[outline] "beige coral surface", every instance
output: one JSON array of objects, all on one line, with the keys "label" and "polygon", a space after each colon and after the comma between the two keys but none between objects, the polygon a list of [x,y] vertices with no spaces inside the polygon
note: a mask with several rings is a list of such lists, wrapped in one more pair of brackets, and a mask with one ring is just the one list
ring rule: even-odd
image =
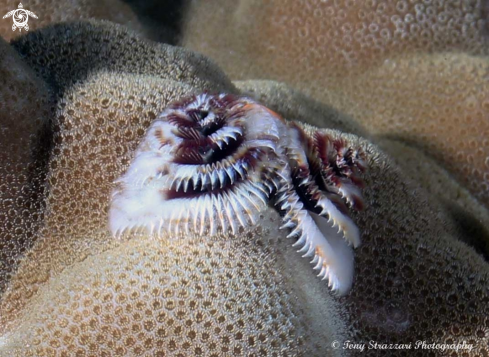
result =
[{"label": "beige coral surface", "polygon": [[38,230],[42,222],[42,201],[40,197],[44,192],[43,185],[45,177],[45,171],[42,167],[46,165],[49,144],[45,129],[48,121],[51,116],[51,103],[47,85],[41,80],[35,77],[34,73],[21,59],[17,52],[10,47],[6,42],[0,39],[0,172],[0,293],[5,289],[6,282],[17,265],[18,257],[31,247],[31,240],[35,239]]},{"label": "beige coral surface", "polygon": [[[184,49],[148,42],[120,27],[106,23],[91,22],[54,26],[21,38],[4,49],[39,76],[25,71],[26,79],[40,87],[32,96],[45,99],[43,86],[47,86],[55,101],[49,123],[52,145],[41,197],[34,195],[33,211],[0,221],[0,228],[15,231],[42,214],[42,227],[29,238],[18,231],[22,250],[10,245],[2,246],[2,255],[16,264],[14,274],[0,272],[6,288],[0,297],[0,356],[137,356],[249,355],[347,355],[349,351],[331,348],[332,341],[391,342],[407,343],[422,340],[446,343],[467,342],[475,347],[470,353],[435,350],[434,355],[480,356],[488,353],[489,329],[489,268],[482,256],[464,242],[468,231],[449,218],[439,201],[418,186],[415,174],[408,177],[376,146],[356,136],[332,130],[330,134],[343,136],[348,142],[361,145],[367,153],[369,170],[364,174],[366,209],[352,216],[362,232],[362,246],[355,251],[355,283],[349,296],[337,298],[315,276],[307,260],[301,258],[278,228],[280,220],[275,211],[265,210],[259,226],[251,227],[237,235],[224,234],[214,238],[194,236],[156,238],[134,233],[130,240],[116,240],[107,231],[107,210],[112,183],[128,166],[133,153],[146,128],[167,103],[186,94],[203,91],[241,93],[253,96],[288,119],[307,121],[369,138],[368,132],[352,118],[281,84],[264,81],[230,82],[226,75],[208,59]],[[458,203],[468,215],[484,222],[484,214],[470,206],[472,197],[464,190],[466,197],[447,195],[447,199]],[[6,160],[29,163],[29,155],[18,157],[7,152]],[[426,356],[427,350],[412,350],[409,355]],[[448,176],[443,187],[456,187]],[[33,141],[34,151],[45,144]],[[379,142],[394,151],[396,145]],[[19,86],[14,76],[8,83]],[[405,351],[388,351],[403,356]],[[441,168],[436,177],[445,177]],[[22,196],[19,205],[29,201]],[[9,200],[2,197],[4,207]]]},{"label": "beige coral surface", "polygon": [[487,1],[475,0],[411,0],[337,0],[277,0],[267,1],[247,0],[233,1],[217,0],[212,2],[194,1],[190,3],[184,27],[182,45],[202,53],[217,61],[232,79],[271,79],[285,82],[315,98],[352,117],[374,135],[393,137],[418,148],[442,165],[461,185],[466,187],[481,202],[489,208],[489,70],[489,61]]},{"label": "beige coral surface", "polygon": [[[120,0],[45,0],[22,0],[23,8],[32,12],[38,17],[36,18],[30,16],[27,22],[30,31],[41,28],[54,23],[92,19],[108,20],[122,24],[142,34],[148,34],[145,28],[139,21],[136,15],[127,4]],[[0,36],[7,40],[13,39],[26,33],[25,29],[12,30],[12,17],[0,21]],[[20,1],[14,0],[0,0],[0,14],[2,17],[10,11],[17,9]]]}]

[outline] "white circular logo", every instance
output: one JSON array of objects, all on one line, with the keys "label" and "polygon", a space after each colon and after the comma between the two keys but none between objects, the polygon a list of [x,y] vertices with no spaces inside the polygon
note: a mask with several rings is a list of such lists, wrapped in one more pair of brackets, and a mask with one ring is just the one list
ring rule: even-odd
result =
[{"label": "white circular logo", "polygon": [[10,12],[3,16],[4,19],[8,17],[12,16],[13,20],[13,24],[12,29],[14,32],[18,27],[19,31],[21,31],[23,27],[27,32],[29,30],[28,21],[29,16],[32,16],[34,18],[39,18],[34,13],[28,10],[24,9],[22,4],[20,3],[19,2],[18,9],[10,11]]}]

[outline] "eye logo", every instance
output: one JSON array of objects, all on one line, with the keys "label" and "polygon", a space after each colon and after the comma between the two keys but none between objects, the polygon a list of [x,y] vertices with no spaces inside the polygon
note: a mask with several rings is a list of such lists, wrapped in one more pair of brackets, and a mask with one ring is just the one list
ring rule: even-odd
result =
[{"label": "eye logo", "polygon": [[23,5],[19,2],[18,9],[10,11],[5,15],[3,16],[3,20],[4,19],[11,16],[13,17],[13,23],[12,30],[14,31],[18,28],[20,33],[21,32],[23,27],[27,32],[29,30],[28,21],[28,19],[29,15],[37,19],[39,17],[38,16],[34,14],[34,13],[23,8]]}]

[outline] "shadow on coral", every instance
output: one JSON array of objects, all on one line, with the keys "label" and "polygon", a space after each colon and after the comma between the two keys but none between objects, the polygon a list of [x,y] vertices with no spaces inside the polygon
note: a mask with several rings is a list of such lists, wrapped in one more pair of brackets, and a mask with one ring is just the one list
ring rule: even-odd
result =
[{"label": "shadow on coral", "polygon": [[441,202],[446,204],[445,205],[444,209],[456,225],[460,233],[460,239],[470,246],[488,262],[489,262],[489,230],[479,221],[463,208],[449,201]]},{"label": "shadow on coral", "polygon": [[150,28],[149,37],[155,41],[162,42],[174,45],[180,41],[182,30],[182,20],[185,12],[188,6],[189,0],[182,0],[160,1],[152,0],[148,1],[128,0],[123,1],[130,5],[130,6],[137,16],[141,23]]}]

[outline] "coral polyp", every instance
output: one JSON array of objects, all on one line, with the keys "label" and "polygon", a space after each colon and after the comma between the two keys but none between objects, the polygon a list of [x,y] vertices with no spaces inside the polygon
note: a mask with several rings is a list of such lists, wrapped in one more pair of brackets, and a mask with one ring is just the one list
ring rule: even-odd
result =
[{"label": "coral polyp", "polygon": [[283,216],[283,227],[291,230],[287,237],[296,239],[294,245],[304,257],[313,257],[312,262],[320,277],[329,281],[329,285],[340,294],[346,293],[351,286],[353,277],[353,255],[349,246],[357,247],[360,243],[360,232],[348,214],[348,206],[360,210],[363,206],[361,194],[362,182],[359,174],[366,168],[365,155],[359,148],[349,146],[345,140],[335,138],[320,129],[306,130],[301,124],[284,120],[281,116],[251,99],[227,94],[202,94],[188,97],[169,105],[152,124],[137,150],[133,161],[124,175],[116,181],[109,214],[109,223],[112,233],[118,237],[137,230],[159,235],[164,232],[209,235],[230,231],[235,235],[240,227],[247,227],[258,223],[260,212],[272,206]]}]

